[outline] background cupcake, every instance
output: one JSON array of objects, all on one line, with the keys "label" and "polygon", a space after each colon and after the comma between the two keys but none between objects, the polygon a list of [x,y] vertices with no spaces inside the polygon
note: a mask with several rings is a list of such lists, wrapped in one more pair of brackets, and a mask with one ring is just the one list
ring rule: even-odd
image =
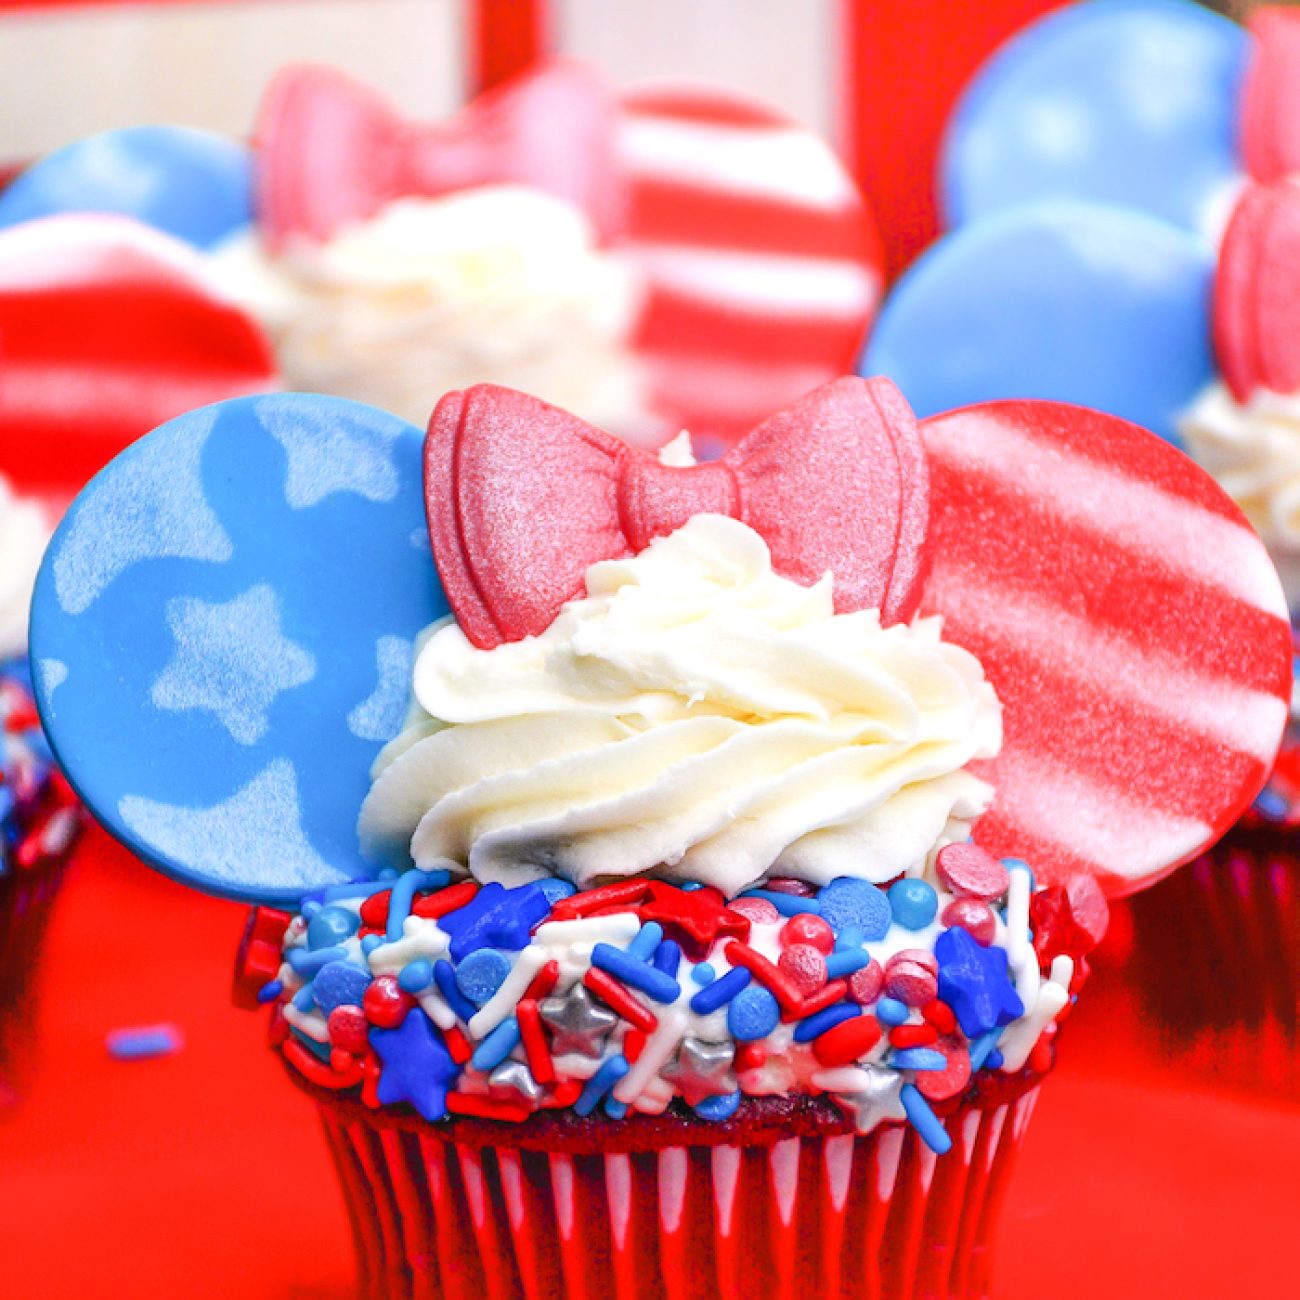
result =
[{"label": "background cupcake", "polygon": [[[261,900],[241,953],[239,988],[277,1006],[274,1035],[295,1078],[320,1100],[373,1289],[630,1287],[777,1277],[791,1289],[859,1274],[899,1293],[981,1294],[989,1233],[1016,1142],[1106,910],[1100,887],[1131,890],[1166,872],[1232,821],[1262,781],[1285,713],[1290,641],[1276,580],[1258,541],[1209,479],[1156,440],[1108,417],[1049,404],[996,404],[917,424],[888,383],[844,380],[769,418],[720,464],[651,457],[522,394],[484,387],[444,399],[425,450],[419,432],[363,406],[295,395],[223,403],[167,425],[116,460],[70,511],[47,558],[35,605],[34,656],[66,671],[40,705],[75,782],[108,826],[151,863],[206,889]],[[1108,506],[1118,490],[1136,518],[1150,523],[1147,548],[1117,547]],[[1172,753],[1197,757],[1201,778],[1135,801]],[[1270,651],[1250,666],[1223,650],[1244,623]],[[1206,714],[1205,691],[1239,692],[1248,722]],[[156,526],[122,531],[121,496],[150,501]],[[133,718],[131,747],[104,737],[106,715]],[[1181,690],[1149,694],[1153,657]],[[417,535],[427,499],[437,571]],[[180,556],[169,519],[191,520]]]},{"label": "background cupcake", "polygon": [[[1291,504],[1297,426],[1290,415],[1300,378],[1291,354],[1299,292],[1292,250],[1300,193],[1287,178],[1300,161],[1285,97],[1294,80],[1295,14],[1260,9],[1245,30],[1192,4],[1112,3],[1101,0],[1047,18],[1007,45],[968,90],[949,131],[942,179],[954,228],[899,283],[867,352],[865,366],[893,375],[920,410],[1013,393],[1083,402],[1143,422],[1193,454],[1231,494],[1268,544],[1295,612],[1295,546]],[[1131,906],[1136,938],[1131,969],[1154,1041],[1192,1070],[1270,1092],[1297,1095],[1300,918],[1294,903],[1295,741],[1289,733],[1269,786],[1236,832],[1213,855]],[[1211,958],[1188,973],[1174,955],[1193,933]],[[1239,979],[1222,980],[1223,969],[1240,969],[1243,944],[1251,960]]]}]

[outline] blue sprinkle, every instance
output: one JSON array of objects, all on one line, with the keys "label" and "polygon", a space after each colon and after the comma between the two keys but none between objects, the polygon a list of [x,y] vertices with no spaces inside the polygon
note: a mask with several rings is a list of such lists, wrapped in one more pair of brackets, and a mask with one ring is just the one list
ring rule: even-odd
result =
[{"label": "blue sprinkle", "polygon": [[374,880],[349,882],[326,887],[318,891],[315,896],[325,903],[351,899],[365,899],[390,887],[392,876]]},{"label": "blue sprinkle", "polygon": [[371,934],[364,937],[361,941],[360,945],[363,956],[368,957],[379,947],[383,946],[387,941],[383,936]]},{"label": "blue sprinkle", "polygon": [[681,991],[676,981],[654,967],[631,957],[628,953],[607,943],[597,943],[594,947],[591,958],[592,965],[604,971],[660,1003],[670,1004],[676,1001]]},{"label": "blue sprinkle", "polygon": [[860,947],[856,949],[847,949],[834,952],[826,958],[826,967],[828,979],[833,979],[845,977],[870,964],[872,958],[866,950]]},{"label": "blue sprinkle", "polygon": [[503,1062],[521,1039],[517,1018],[511,1015],[494,1028],[479,1044],[472,1055],[471,1064],[477,1070],[484,1072],[490,1071]]},{"label": "blue sprinkle", "polygon": [[780,1022],[780,1009],[773,995],[760,985],[751,984],[736,995],[729,1004],[727,1016],[728,1029],[734,1038],[742,1043],[760,1040],[772,1032]]},{"label": "blue sprinkle", "polygon": [[283,983],[278,979],[274,979],[262,986],[257,995],[258,1002],[262,1004],[274,1001],[280,997],[284,989]]},{"label": "blue sprinkle", "polygon": [[1283,820],[1289,809],[1289,801],[1277,791],[1266,788],[1257,797],[1254,805],[1257,812],[1262,816],[1270,820]]},{"label": "blue sprinkle", "polygon": [[997,1042],[1001,1035],[1001,1028],[994,1028],[979,1035],[971,1041],[969,1052],[972,1070],[977,1071],[985,1066],[993,1053]]},{"label": "blue sprinkle", "polygon": [[872,942],[881,940],[887,935],[892,918],[888,899],[882,890],[869,882],[850,877],[839,877],[819,891],[818,898],[823,916],[839,934],[851,928],[861,931],[864,941]]},{"label": "blue sprinkle", "polygon": [[304,899],[299,908],[299,912],[305,919],[309,919],[313,917],[321,910],[323,905],[319,901],[312,899]]},{"label": "blue sprinkle", "polygon": [[569,882],[557,877],[550,877],[539,882],[541,891],[549,906],[553,907],[561,900],[571,896],[577,892],[576,887]]},{"label": "blue sprinkle", "polygon": [[690,881],[682,884],[678,887],[684,892],[694,892],[704,887],[702,882]]},{"label": "blue sprinkle", "polygon": [[819,1011],[796,1024],[793,1037],[796,1042],[810,1042],[837,1025],[861,1014],[860,1008],[854,1004],[841,1002]]},{"label": "blue sprinkle", "polygon": [[1003,1055],[996,1047],[988,1056],[985,1062],[986,1067],[991,1070],[996,1070],[1001,1069],[1004,1063],[1004,1059]]},{"label": "blue sprinkle", "polygon": [[388,886],[397,879],[400,873],[398,869],[393,867],[383,867],[377,874],[378,881],[384,886]]},{"label": "blue sprinkle", "polygon": [[311,918],[307,931],[308,946],[312,949],[324,949],[341,943],[352,936],[359,927],[359,916],[348,909],[336,906],[325,906]]},{"label": "blue sprinkle", "polygon": [[433,970],[435,982],[453,1012],[462,1020],[467,1021],[473,1017],[477,1009],[461,992],[457,984],[456,971],[446,959],[440,959],[434,963]]},{"label": "blue sprinkle", "polygon": [[717,977],[714,967],[706,962],[701,962],[692,968],[690,975],[694,982],[702,986],[710,985]]},{"label": "blue sprinkle", "polygon": [[429,988],[434,982],[432,963],[424,959],[416,959],[405,966],[398,975],[398,984],[401,989],[413,995],[420,993]]},{"label": "blue sprinkle", "polygon": [[951,1139],[927,1102],[913,1084],[906,1083],[901,1087],[900,1099],[907,1117],[930,1149],[939,1155],[946,1154],[952,1147]]},{"label": "blue sprinkle", "polygon": [[1031,893],[1036,889],[1036,880],[1033,872],[1028,863],[1021,859],[1012,857],[1002,859],[1002,864],[1008,872],[1016,870],[1025,872],[1029,878],[1029,888]]},{"label": "blue sprinkle", "polygon": [[865,936],[858,926],[849,926],[840,932],[835,941],[835,950],[848,950],[859,948],[866,942]]},{"label": "blue sprinkle", "polygon": [[806,913],[821,914],[822,910],[818,899],[789,894],[777,891],[757,889],[744,892],[741,897],[762,899],[772,904],[781,915],[790,916]]},{"label": "blue sprinkle", "polygon": [[344,948],[338,946],[312,951],[301,948],[291,948],[285,953],[285,957],[292,970],[300,976],[309,976],[333,962],[345,961],[347,954]]},{"label": "blue sprinkle", "polygon": [[312,984],[306,984],[297,991],[291,1001],[292,1006],[301,1013],[308,1013],[314,1008],[315,1002]]},{"label": "blue sprinkle", "polygon": [[888,899],[895,923],[911,931],[921,931],[932,923],[938,911],[938,899],[935,889],[923,879],[905,878],[896,882],[889,890]]},{"label": "blue sprinkle", "polygon": [[427,872],[409,870],[399,877],[392,886],[386,930],[386,936],[389,942],[395,942],[402,937],[404,922],[410,913],[416,892],[445,888],[452,878],[446,870],[438,869]]},{"label": "blue sprinkle", "polygon": [[711,1096],[702,1100],[693,1108],[696,1115],[708,1121],[719,1122],[730,1118],[738,1109],[741,1098],[741,1092],[736,1090],[728,1094]]},{"label": "blue sprinkle", "polygon": [[607,1116],[612,1119],[622,1119],[626,1117],[628,1109],[627,1104],[619,1101],[611,1095],[606,1098],[604,1105],[604,1109]]},{"label": "blue sprinkle", "polygon": [[946,1069],[947,1061],[943,1053],[925,1048],[910,1048],[894,1051],[889,1064],[897,1070],[932,1071]]},{"label": "blue sprinkle", "polygon": [[138,1060],[173,1054],[181,1049],[182,1037],[177,1027],[170,1024],[160,1024],[155,1026],[117,1029],[109,1032],[106,1038],[107,1051],[113,1058],[121,1060]]},{"label": "blue sprinkle", "polygon": [[512,968],[511,960],[505,953],[493,948],[479,948],[465,957],[456,968],[456,985],[469,1001],[480,1007],[494,995],[509,975]]},{"label": "blue sprinkle", "polygon": [[619,1054],[606,1060],[587,1082],[574,1106],[574,1112],[581,1117],[589,1115],[609,1091],[628,1073],[629,1065],[626,1059]]},{"label": "blue sprinkle", "polygon": [[877,1002],[874,1009],[876,1017],[881,1024],[890,1027],[898,1026],[907,1023],[910,1016],[909,1008],[902,1002],[890,997],[882,997]]},{"label": "blue sprinkle", "polygon": [[655,967],[671,978],[676,979],[682,954],[680,946],[674,940],[664,940],[656,948],[652,962]]},{"label": "blue sprinkle", "polygon": [[626,954],[633,959],[644,962],[650,960],[663,938],[663,927],[654,921],[645,924],[627,947]]},{"label": "blue sprinkle", "polygon": [[357,966],[342,962],[336,962],[326,967],[318,973],[311,986],[313,998],[327,1016],[337,1007],[343,1005],[362,1005],[365,992],[371,981],[369,973]]},{"label": "blue sprinkle", "polygon": [[692,997],[690,1004],[691,1010],[701,1015],[709,1014],[723,1006],[751,982],[751,973],[742,967],[736,967],[727,972],[724,976],[708,984]]}]

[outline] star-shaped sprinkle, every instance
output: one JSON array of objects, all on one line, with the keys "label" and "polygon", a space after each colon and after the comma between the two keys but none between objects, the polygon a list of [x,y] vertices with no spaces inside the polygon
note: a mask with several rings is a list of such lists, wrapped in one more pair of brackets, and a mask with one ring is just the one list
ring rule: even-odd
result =
[{"label": "star-shaped sprinkle", "polygon": [[177,711],[204,710],[211,712],[239,745],[255,745],[269,728],[268,710],[281,693],[307,683],[316,675],[314,656],[282,634],[279,599],[271,586],[262,583],[228,602],[210,602],[194,597],[175,597],[166,604],[166,621],[175,646],[172,657],[152,685],[151,699],[158,708]]},{"label": "star-shaped sprinkle", "polygon": [[859,1133],[868,1133],[882,1122],[903,1120],[907,1117],[901,1101],[903,1078],[898,1072],[874,1066],[862,1067],[869,1080],[861,1091],[851,1094],[834,1094],[834,1100],[853,1121]]},{"label": "star-shaped sprinkle", "polygon": [[939,963],[939,997],[951,1007],[967,1037],[972,1040],[989,1030],[1009,1024],[1024,1015],[1024,1006],[1009,976],[1006,951],[996,947],[985,948],[963,928],[955,927],[940,935],[934,950]]},{"label": "star-shaped sprinkle", "polygon": [[737,1080],[731,1067],[734,1057],[734,1046],[729,1043],[707,1043],[692,1037],[683,1040],[675,1061],[661,1071],[662,1076],[675,1084],[688,1105],[694,1107],[707,1097],[726,1095],[736,1090]]},{"label": "star-shaped sprinkle", "polygon": [[381,1104],[410,1102],[424,1119],[433,1122],[445,1117],[447,1091],[460,1073],[460,1068],[452,1059],[439,1032],[424,1012],[417,1007],[408,1012],[397,1028],[389,1030],[373,1029],[369,1038],[383,1064],[377,1094]]},{"label": "star-shaped sprinkle", "polygon": [[592,1058],[600,1058],[605,1038],[618,1022],[619,1017],[595,1001],[583,985],[579,984],[562,997],[548,997],[540,1003],[541,1018],[552,1031],[552,1052],[556,1057],[574,1051]]},{"label": "star-shaped sprinkle", "polygon": [[550,914],[550,906],[541,882],[535,882],[508,890],[494,881],[483,887],[467,905],[440,918],[439,927],[452,936],[450,953],[455,963],[479,948],[489,947],[516,952],[527,946],[532,930]]},{"label": "star-shaped sprinkle", "polygon": [[687,891],[661,881],[651,881],[647,899],[635,909],[642,922],[659,922],[667,936],[676,941],[692,961],[703,961],[718,939],[747,939],[750,928],[750,919],[729,909],[721,892],[711,886]]},{"label": "star-shaped sprinkle", "polygon": [[543,1089],[537,1082],[524,1062],[510,1060],[497,1067],[489,1076],[489,1095],[510,1101],[521,1100],[533,1106],[539,1105],[543,1095]]}]

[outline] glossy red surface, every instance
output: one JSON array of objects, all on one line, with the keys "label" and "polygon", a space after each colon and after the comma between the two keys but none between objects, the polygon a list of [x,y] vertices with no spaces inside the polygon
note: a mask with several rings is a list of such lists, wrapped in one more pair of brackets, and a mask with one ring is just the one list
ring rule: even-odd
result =
[{"label": "glossy red surface", "polygon": [[[122,1294],[141,1300],[239,1296],[243,1300],[338,1300],[350,1294],[351,1244],[339,1195],[311,1103],[288,1084],[273,1053],[265,1049],[262,1019],[229,1005],[230,970],[244,915],[236,905],[200,898],[137,867],[95,830],[77,857],[54,921],[40,985],[41,1044],[28,1098],[0,1127],[0,1253],[4,1294],[54,1300]],[[1060,1068],[1043,1089],[1008,1199],[1000,1243],[998,1300],[1284,1295],[1293,1292],[1294,1176],[1300,1164],[1300,1110],[1205,1091],[1133,1048],[1134,1025],[1106,995],[1070,1019]],[[110,1060],[103,1041],[111,1028],[172,1022],[185,1034],[184,1050],[171,1057],[129,1063]]]}]

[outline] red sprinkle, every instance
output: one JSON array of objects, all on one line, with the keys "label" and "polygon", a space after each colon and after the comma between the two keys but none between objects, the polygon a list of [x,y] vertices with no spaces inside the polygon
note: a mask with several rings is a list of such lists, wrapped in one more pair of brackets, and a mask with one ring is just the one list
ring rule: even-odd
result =
[{"label": "red sprinkle", "polygon": [[874,1016],[861,1015],[834,1026],[813,1041],[813,1052],[819,1063],[825,1067],[833,1067],[845,1065],[855,1061],[872,1050],[880,1040],[883,1030]]},{"label": "red sprinkle", "polygon": [[1052,1053],[1049,1036],[1045,1031],[1029,1054],[1027,1064],[1034,1073],[1046,1074],[1052,1068]]},{"label": "red sprinkle", "polygon": [[750,971],[754,978],[771,992],[784,1011],[793,1012],[803,1004],[804,1000],[800,991],[791,979],[773,963],[746,944],[734,940],[727,943],[724,949],[725,956],[732,965],[742,967]]},{"label": "red sprinkle", "polygon": [[392,890],[384,890],[371,895],[362,902],[359,913],[362,925],[383,932],[386,926]]},{"label": "red sprinkle", "polygon": [[779,936],[781,944],[786,947],[803,944],[810,945],[824,955],[829,955],[834,949],[835,937],[831,926],[821,917],[813,913],[802,913],[793,917],[783,926]]},{"label": "red sprinkle", "polygon": [[603,1000],[618,1014],[635,1027],[646,1033],[652,1033],[658,1026],[657,1017],[634,995],[605,971],[592,967],[586,973],[583,980],[584,985]]},{"label": "red sprinkle", "polygon": [[763,887],[768,890],[793,896],[806,897],[811,897],[815,892],[814,888],[806,882],[793,878],[776,878],[767,882]]},{"label": "red sprinkle", "polygon": [[361,1081],[361,1065],[353,1060],[349,1069],[343,1072],[336,1072],[294,1038],[288,1038],[283,1045],[284,1054],[299,1072],[311,1082],[325,1088],[335,1090],[354,1086]]},{"label": "red sprinkle", "polygon": [[380,1105],[378,1094],[378,1086],[381,1073],[378,1061],[373,1053],[369,1053],[362,1062],[362,1084],[361,1097],[363,1104],[372,1109],[378,1109]]},{"label": "red sprinkle", "polygon": [[631,908],[643,901],[649,891],[649,881],[639,879],[607,885],[593,890],[579,892],[559,901],[552,910],[549,920],[554,921],[578,919],[606,908],[620,906],[626,909]]},{"label": "red sprinkle", "polygon": [[949,1035],[954,1033],[956,1029],[956,1017],[950,1006],[937,998],[922,1008],[922,1015],[925,1021],[934,1026],[942,1035]]},{"label": "red sprinkle", "polygon": [[363,1009],[355,1005],[338,1005],[329,1015],[327,1025],[331,1043],[344,1051],[359,1054],[364,1052],[368,1044],[368,1023]]},{"label": "red sprinkle", "polygon": [[534,977],[523,995],[524,999],[530,999],[539,1002],[550,995],[558,981],[560,971],[559,962],[553,959],[545,963]]},{"label": "red sprinkle", "polygon": [[330,1066],[336,1073],[345,1073],[354,1061],[354,1057],[350,1052],[337,1047],[330,1050]]},{"label": "red sprinkle", "polygon": [[646,1034],[640,1030],[633,1028],[626,1032],[623,1042],[623,1055],[630,1064],[635,1063],[640,1056],[647,1040]]},{"label": "red sprinkle", "polygon": [[734,1067],[736,1071],[741,1072],[761,1068],[767,1060],[767,1051],[759,1042],[745,1042],[737,1045],[734,1060]]},{"label": "red sprinkle", "polygon": [[898,1049],[925,1047],[937,1042],[939,1035],[937,1028],[931,1024],[923,1023],[921,1024],[907,1024],[894,1028],[889,1034],[891,1046]]},{"label": "red sprinkle", "polygon": [[578,1080],[567,1080],[555,1086],[553,1092],[541,1103],[543,1109],[562,1109],[570,1107],[575,1103],[581,1094],[583,1085]]},{"label": "red sprinkle", "polygon": [[415,998],[400,988],[396,976],[382,975],[373,980],[366,988],[363,998],[363,1006],[367,1019],[375,1026],[388,1029],[395,1028],[401,1023],[407,1013],[415,1004]]},{"label": "red sprinkle", "polygon": [[527,1119],[531,1111],[527,1106],[521,1103],[461,1092],[448,1092],[446,1099],[447,1108],[450,1113],[480,1118],[485,1118],[517,1123]]},{"label": "red sprinkle", "polygon": [[738,898],[728,904],[728,909],[756,924],[771,924],[780,921],[781,917],[774,905],[766,899],[752,898]]},{"label": "red sprinkle", "polygon": [[996,934],[996,918],[986,903],[976,898],[956,898],[947,905],[941,916],[942,924],[947,927],[959,927],[965,929],[977,942],[986,947],[992,943]]},{"label": "red sprinkle", "polygon": [[471,1058],[473,1051],[472,1047],[463,1031],[457,1024],[446,1030],[443,1034],[448,1053],[456,1064],[464,1064]]},{"label": "red sprinkle", "polygon": [[460,908],[471,902],[478,892],[479,886],[475,881],[463,881],[440,890],[420,895],[414,900],[411,911],[413,915],[425,919],[436,919]]},{"label": "red sprinkle", "polygon": [[778,962],[778,969],[796,988],[802,997],[817,992],[828,980],[826,961],[821,951],[809,943],[795,943],[783,949]]},{"label": "red sprinkle", "polygon": [[848,979],[848,992],[851,999],[860,1005],[870,1005],[880,998],[883,991],[885,978],[883,969],[877,961],[873,960],[867,965],[852,973]]},{"label": "red sprinkle", "polygon": [[988,900],[997,898],[1006,892],[1009,885],[1009,875],[1002,863],[985,849],[973,843],[954,843],[946,846],[937,854],[935,865],[940,881],[954,894]]},{"label": "red sprinkle", "polygon": [[526,996],[517,1006],[516,1013],[521,1038],[530,1072],[539,1084],[545,1085],[554,1081],[555,1075],[553,1063],[542,1024],[537,1001]]},{"label": "red sprinkle", "polygon": [[803,1019],[840,1001],[846,994],[848,986],[845,980],[837,979],[829,982],[823,989],[803,1000],[790,1012],[782,1016],[782,1020],[794,1020]]}]

